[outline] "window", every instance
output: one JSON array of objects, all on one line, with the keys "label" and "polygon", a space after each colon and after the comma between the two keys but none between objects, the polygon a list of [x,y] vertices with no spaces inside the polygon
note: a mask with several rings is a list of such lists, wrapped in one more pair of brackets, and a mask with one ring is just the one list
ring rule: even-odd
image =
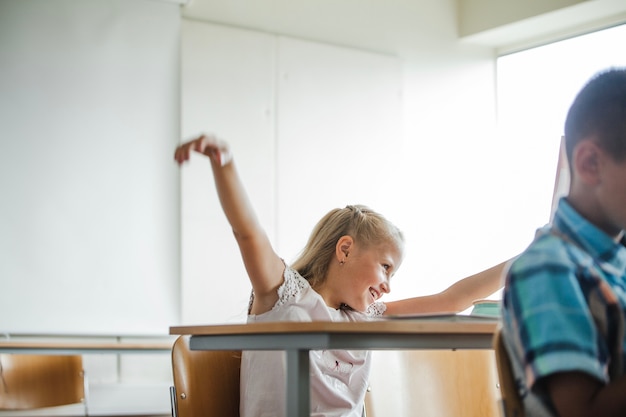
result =
[{"label": "window", "polygon": [[626,66],[626,56],[623,52],[623,46],[626,42],[626,24],[500,57],[497,61],[498,118],[501,137],[506,142],[512,165],[509,172],[511,186],[517,187],[520,227],[539,227],[550,219],[560,144],[566,113],[577,92],[592,75],[603,69],[614,66]]}]

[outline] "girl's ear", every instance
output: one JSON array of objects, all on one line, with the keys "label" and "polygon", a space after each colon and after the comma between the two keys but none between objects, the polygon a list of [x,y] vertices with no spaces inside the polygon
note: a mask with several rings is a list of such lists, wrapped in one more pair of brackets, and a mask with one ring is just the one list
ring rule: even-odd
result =
[{"label": "girl's ear", "polygon": [[343,235],[345,236],[340,237],[336,245],[336,253],[337,259],[341,262],[345,261],[348,256],[350,251],[354,245],[354,241],[352,237],[347,235]]},{"label": "girl's ear", "polygon": [[588,185],[596,185],[600,179],[600,170],[602,151],[596,143],[592,140],[582,140],[576,147],[574,150],[573,159],[573,170],[582,182]]}]

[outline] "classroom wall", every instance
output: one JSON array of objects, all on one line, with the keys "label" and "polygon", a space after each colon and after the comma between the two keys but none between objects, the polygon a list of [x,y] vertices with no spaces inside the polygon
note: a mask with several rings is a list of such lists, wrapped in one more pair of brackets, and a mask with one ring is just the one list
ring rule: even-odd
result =
[{"label": "classroom wall", "polygon": [[[380,150],[385,152],[385,162],[394,162],[383,203],[378,202],[381,193],[361,199],[384,213],[405,231],[407,238],[407,256],[394,281],[391,298],[429,293],[443,288],[459,278],[497,263],[511,256],[517,250],[479,237],[490,233],[495,240],[502,235],[503,226],[492,222],[492,213],[500,207],[491,203],[500,192],[499,184],[489,174],[494,162],[490,157],[495,120],[494,57],[492,48],[459,43],[456,24],[456,6],[454,1],[420,2],[397,2],[383,8],[379,2],[367,2],[359,7],[360,13],[354,13],[354,8],[342,3],[333,8],[333,18],[323,23],[321,17],[328,14],[327,2],[304,2],[309,19],[299,21],[295,9],[280,2],[271,14],[253,9],[246,12],[234,13],[243,2],[228,3],[214,2],[191,3],[183,9],[183,16],[199,20],[204,17],[210,22],[216,22],[266,33],[275,33],[305,38],[317,42],[392,56],[399,61],[401,97],[401,128],[397,135],[380,137]],[[299,249],[312,225],[309,221],[307,229],[297,228],[301,236],[293,237],[291,246],[281,247],[282,253],[290,254]],[[318,219],[324,212],[324,192],[315,192]],[[347,195],[353,184],[326,183],[334,191],[345,189]],[[478,202],[463,205],[463,210],[458,210],[459,199]],[[298,212],[299,208],[279,207],[283,211]],[[337,202],[327,201],[327,209],[337,206]],[[448,260],[450,252],[457,259],[453,263]],[[468,239],[480,239],[468,246]],[[295,28],[295,22],[300,22],[301,29]],[[334,126],[324,126],[331,132]],[[327,165],[320,164],[322,172]]]},{"label": "classroom wall", "polygon": [[[272,34],[282,35],[394,56],[401,62],[402,92],[402,145],[395,148],[396,170],[389,199],[393,204],[380,206],[381,210],[402,227],[407,235],[407,256],[393,283],[394,288],[388,299],[439,291],[462,277],[493,265],[519,253],[532,238],[535,229],[549,220],[550,201],[538,202],[530,195],[519,191],[510,178],[520,178],[514,171],[525,170],[523,163],[514,164],[516,144],[498,136],[496,125],[495,69],[496,49],[506,48],[506,42],[519,42],[534,38],[535,27],[526,27],[502,40],[459,36],[459,22],[464,16],[457,1],[394,1],[382,3],[377,1],[341,2],[304,0],[296,5],[286,0],[260,1],[251,5],[242,0],[225,1],[206,0],[187,4],[181,13],[187,19]],[[518,208],[528,204],[545,205],[544,216],[539,206],[532,217],[520,212]],[[490,17],[490,8],[478,3],[470,5],[478,8],[487,21]],[[522,8],[512,19],[526,20],[528,9]],[[601,0],[602,5],[611,12],[609,1]],[[554,186],[551,178],[546,180],[546,188]],[[567,17],[559,28],[567,27]],[[396,192],[396,184],[401,184],[401,191]],[[557,1],[549,3],[557,9]]]},{"label": "classroom wall", "polygon": [[0,333],[41,333],[95,335],[167,335],[169,324],[179,319],[179,188],[177,171],[172,163],[172,153],[179,136],[179,5],[171,2],[144,0],[113,0],[84,2],[79,0],[5,0],[0,2],[0,239]]}]

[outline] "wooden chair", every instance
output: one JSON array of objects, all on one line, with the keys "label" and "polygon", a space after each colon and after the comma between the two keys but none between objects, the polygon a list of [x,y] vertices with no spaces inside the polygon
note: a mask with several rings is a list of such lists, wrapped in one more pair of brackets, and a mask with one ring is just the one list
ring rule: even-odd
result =
[{"label": "wooden chair", "polygon": [[0,410],[31,410],[41,408],[75,404],[83,404],[85,415],[88,415],[87,402],[87,388],[81,355],[47,355],[25,354],[0,354]]},{"label": "wooden chair", "polygon": [[502,409],[505,417],[523,417],[524,413],[523,404],[518,392],[508,352],[505,345],[501,329],[498,329],[494,337],[494,347],[502,399]]},{"label": "wooden chair", "polygon": [[179,336],[174,343],[172,350],[172,361],[174,385],[170,390],[173,417],[239,417],[239,407],[241,351],[192,351],[189,347],[189,336]]}]

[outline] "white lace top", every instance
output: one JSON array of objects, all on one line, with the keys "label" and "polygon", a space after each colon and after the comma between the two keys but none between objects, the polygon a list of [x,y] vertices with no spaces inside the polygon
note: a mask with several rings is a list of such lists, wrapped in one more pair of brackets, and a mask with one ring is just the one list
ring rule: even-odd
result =
[{"label": "white lace top", "polygon": [[[311,417],[361,417],[370,368],[368,351],[342,351],[344,350],[310,351],[311,401]],[[242,355],[240,417],[285,417],[286,402],[285,359],[284,352],[244,351]],[[382,315],[386,308],[384,304],[379,302],[372,305],[365,313],[328,307],[322,298],[297,271],[287,266],[284,273],[284,282],[278,290],[279,299],[271,311],[258,315],[248,315],[248,322],[303,321],[364,321],[372,317]]]}]

